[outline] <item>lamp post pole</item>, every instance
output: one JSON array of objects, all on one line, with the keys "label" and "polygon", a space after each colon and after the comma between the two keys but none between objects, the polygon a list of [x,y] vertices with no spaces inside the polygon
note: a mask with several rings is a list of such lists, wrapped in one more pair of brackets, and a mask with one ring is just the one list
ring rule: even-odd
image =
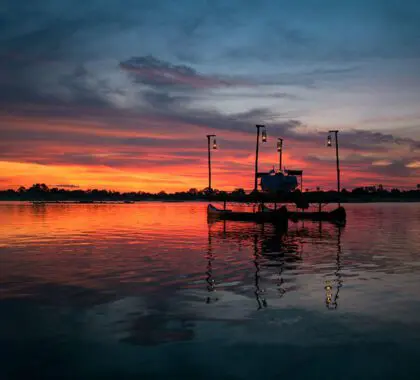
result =
[{"label": "lamp post pole", "polygon": [[258,165],[259,147],[259,143],[260,129],[262,128],[264,129],[263,134],[263,142],[267,141],[266,140],[265,126],[263,125],[256,125],[257,130],[256,143],[256,147],[255,166],[255,170],[254,187],[254,191],[258,191]]},{"label": "lamp post pole", "polygon": [[[211,182],[211,140],[212,136],[213,138],[217,136],[215,135],[207,135],[208,145],[208,189],[210,193],[212,191]],[[213,149],[216,149],[216,143],[214,139]]]},{"label": "lamp post pole", "polygon": [[[339,208],[341,204],[340,201],[340,188],[341,190],[340,181],[340,170],[339,153],[338,134],[339,130],[330,130],[329,133],[334,133],[335,137],[336,158],[336,162],[337,180],[337,192],[339,198],[338,203]],[[328,145],[331,146],[331,138],[332,137],[328,136]]]},{"label": "lamp post pole", "polygon": [[282,152],[283,144],[283,140],[282,138],[278,138],[278,144],[277,149],[279,153],[279,171],[282,172]]}]

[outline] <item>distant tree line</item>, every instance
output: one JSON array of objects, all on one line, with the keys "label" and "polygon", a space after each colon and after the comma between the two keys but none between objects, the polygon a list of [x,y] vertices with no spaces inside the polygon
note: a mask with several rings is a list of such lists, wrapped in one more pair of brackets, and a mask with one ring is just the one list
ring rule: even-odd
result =
[{"label": "distant tree line", "polygon": [[344,202],[401,201],[420,201],[420,183],[415,190],[404,191],[397,188],[386,190],[382,185],[365,187],[357,187],[350,191],[344,189],[339,193],[335,191],[323,191],[319,188],[315,191],[308,190],[303,193],[299,190],[289,193],[270,194],[247,192],[241,187],[230,192],[206,189],[200,190],[192,188],[187,191],[171,193],[163,191],[152,193],[140,191],[136,192],[122,192],[99,189],[85,190],[77,189],[49,188],[46,184],[38,183],[28,188],[20,187],[16,190],[11,189],[0,191],[0,200],[25,201],[49,201],[53,202],[66,201],[91,202],[100,201],[132,201],[155,200],[208,200],[249,202],[258,200],[286,202],[300,202],[319,203],[339,201]]}]

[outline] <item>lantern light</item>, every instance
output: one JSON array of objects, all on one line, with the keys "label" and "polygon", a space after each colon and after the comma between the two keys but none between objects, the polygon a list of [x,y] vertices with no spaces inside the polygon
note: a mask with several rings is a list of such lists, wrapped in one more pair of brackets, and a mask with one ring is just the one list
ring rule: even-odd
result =
[{"label": "lantern light", "polygon": [[262,131],[262,142],[267,142],[267,133],[265,129]]},{"label": "lantern light", "polygon": [[215,138],[213,141],[213,147],[212,147],[215,151],[217,149],[217,145],[216,140]]},{"label": "lantern light", "polygon": [[332,144],[331,139],[331,135],[328,135],[327,142],[327,146],[330,147],[331,147]]},{"label": "lantern light", "polygon": [[277,143],[277,152],[281,152],[282,148],[282,141],[279,139]]}]

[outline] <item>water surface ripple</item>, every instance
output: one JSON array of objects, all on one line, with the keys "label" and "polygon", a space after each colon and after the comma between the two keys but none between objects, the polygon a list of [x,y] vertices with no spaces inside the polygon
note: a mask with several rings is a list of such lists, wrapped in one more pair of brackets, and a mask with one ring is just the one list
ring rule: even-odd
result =
[{"label": "water surface ripple", "polygon": [[0,203],[0,378],[132,378],[239,379],[258,378],[329,379],[420,379],[420,204],[346,204],[348,218],[346,226],[342,227],[324,222],[290,222],[287,232],[266,224],[207,221],[205,202],[177,203],[146,202],[134,204],[54,204]]}]

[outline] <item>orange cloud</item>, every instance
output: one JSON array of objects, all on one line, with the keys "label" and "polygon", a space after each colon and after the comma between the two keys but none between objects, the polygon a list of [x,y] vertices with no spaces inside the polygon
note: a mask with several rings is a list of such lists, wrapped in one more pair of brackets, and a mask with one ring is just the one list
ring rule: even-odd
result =
[{"label": "orange cloud", "polygon": [[[13,115],[0,115],[2,122],[2,139],[0,143],[0,170],[2,177],[0,188],[16,188],[21,185],[29,186],[37,182],[43,182],[49,185],[64,183],[87,188],[104,188],[125,191],[180,191],[195,187],[200,189],[207,186],[207,142],[205,135],[213,132],[217,134],[219,150],[212,152],[213,187],[229,191],[239,187],[252,190],[254,175],[255,136],[242,131],[214,129],[203,125],[171,120],[163,116],[140,116],[130,112],[118,118],[104,111],[96,120],[85,116],[81,120],[77,116]],[[363,185],[383,184],[387,186],[414,186],[419,175],[418,156],[407,144],[392,144],[388,139],[383,147],[373,146],[370,152],[364,147],[358,153],[356,145],[343,144],[341,155],[342,185],[347,188]],[[304,169],[304,187],[313,189],[320,185],[323,189],[335,188],[335,151],[326,147],[323,141],[303,135],[291,135],[285,142],[283,162],[287,169]],[[260,145],[260,171],[267,171],[278,164],[275,131],[270,132],[268,143]]]}]

